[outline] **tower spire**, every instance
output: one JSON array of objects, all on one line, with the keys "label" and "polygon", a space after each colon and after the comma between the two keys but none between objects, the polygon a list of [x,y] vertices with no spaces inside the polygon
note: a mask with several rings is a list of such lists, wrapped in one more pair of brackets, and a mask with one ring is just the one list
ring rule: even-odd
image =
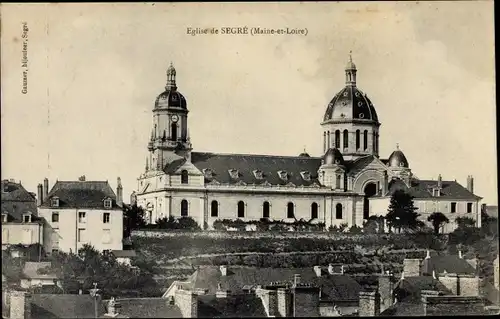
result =
[{"label": "tower spire", "polygon": [[399,143],[396,143],[396,149],[399,150]]},{"label": "tower spire", "polygon": [[346,75],[346,85],[355,86],[356,84],[356,76],[357,70],[355,65],[352,60],[352,49],[349,53],[349,60],[347,64],[345,69]]},{"label": "tower spire", "polygon": [[176,70],[174,67],[172,62],[170,62],[170,65],[168,69],[167,70],[167,83],[165,89],[168,91],[174,91],[177,89],[176,82]]}]

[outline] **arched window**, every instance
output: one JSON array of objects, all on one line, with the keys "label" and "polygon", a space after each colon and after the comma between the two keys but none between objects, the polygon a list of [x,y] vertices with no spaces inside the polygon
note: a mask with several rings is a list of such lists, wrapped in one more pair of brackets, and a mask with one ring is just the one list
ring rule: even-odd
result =
[{"label": "arched window", "polygon": [[356,149],[357,151],[360,147],[360,130],[356,130]]},{"label": "arched window", "polygon": [[341,131],[337,130],[335,132],[335,148],[339,149],[340,147],[340,132]]},{"label": "arched window", "polygon": [[287,205],[287,218],[294,218],[294,204],[291,202],[290,201]]},{"label": "arched window", "polygon": [[181,184],[188,184],[188,174],[187,170],[182,170],[181,175]]},{"label": "arched window", "polygon": [[343,133],[343,146],[344,150],[346,148],[348,148],[348,130],[344,130]]},{"label": "arched window", "polygon": [[263,204],[263,218],[270,218],[270,206],[269,202],[265,201]]},{"label": "arched window", "polygon": [[171,126],[171,140],[172,140],[176,141],[177,139],[177,125],[176,123],[172,123]]},{"label": "arched window", "polygon": [[245,216],[245,203],[243,201],[239,201],[237,207],[237,212],[238,218],[244,218]]},{"label": "arched window", "polygon": [[336,219],[341,219],[343,218],[342,213],[342,204],[338,203],[336,206]]},{"label": "arched window", "polygon": [[188,216],[188,201],[186,200],[182,200],[181,203],[181,217],[185,217]]},{"label": "arched window", "polygon": [[219,209],[218,205],[219,205],[217,201],[215,200],[214,199],[211,203],[211,217],[218,217],[218,207]]},{"label": "arched window", "polygon": [[336,177],[336,184],[335,188],[338,189],[340,189],[341,179],[341,175],[337,174]]},{"label": "arched window", "polygon": [[318,217],[318,204],[314,202],[311,205],[311,219],[317,219]]},{"label": "arched window", "polygon": [[366,130],[364,130],[364,137],[363,135],[364,141],[363,139],[364,146],[364,150],[366,150],[368,146],[368,131]]}]

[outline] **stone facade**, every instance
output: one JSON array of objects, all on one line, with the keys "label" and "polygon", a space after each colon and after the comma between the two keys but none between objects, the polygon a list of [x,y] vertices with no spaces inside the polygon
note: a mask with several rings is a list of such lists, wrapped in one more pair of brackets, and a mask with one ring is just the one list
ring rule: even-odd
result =
[{"label": "stone facade", "polygon": [[[222,154],[193,152],[188,130],[188,114],[187,103],[183,95],[177,90],[175,69],[171,66],[167,72],[168,82],[164,92],[157,97],[153,111],[153,124],[144,173],[139,175],[136,193],[137,204],[145,209],[148,222],[154,224],[158,218],[190,216],[201,226],[211,228],[216,219],[227,219],[258,220],[262,218],[290,221],[301,219],[325,223],[327,227],[342,224],[362,227],[365,220],[374,215],[386,215],[390,197],[398,181],[404,184],[410,194],[417,194],[416,204],[423,215],[437,211],[450,214],[450,220],[464,216],[477,220],[480,228],[478,208],[480,197],[474,195],[470,176],[467,190],[456,182],[437,182],[420,180],[414,176],[404,155],[398,148],[386,160],[379,157],[379,120],[372,102],[356,85],[356,68],[352,60],[346,68],[346,86],[329,103],[322,122],[322,139],[324,155],[320,157],[312,157],[305,152],[297,156]],[[450,223],[442,231],[447,232],[454,229],[454,223]]]}]

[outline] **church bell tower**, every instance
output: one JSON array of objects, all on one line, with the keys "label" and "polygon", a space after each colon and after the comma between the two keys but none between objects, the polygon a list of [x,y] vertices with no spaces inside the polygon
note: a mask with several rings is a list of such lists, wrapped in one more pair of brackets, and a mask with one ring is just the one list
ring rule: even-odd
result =
[{"label": "church bell tower", "polygon": [[188,116],[187,102],[184,96],[178,90],[176,82],[176,70],[171,62],[167,72],[167,82],[164,91],[156,98],[153,110],[153,126],[150,139],[148,143],[148,149],[149,153],[146,159],[146,172],[151,171],[159,171],[163,170],[165,166],[174,160],[183,157],[189,160],[192,148],[190,141],[187,122]]}]

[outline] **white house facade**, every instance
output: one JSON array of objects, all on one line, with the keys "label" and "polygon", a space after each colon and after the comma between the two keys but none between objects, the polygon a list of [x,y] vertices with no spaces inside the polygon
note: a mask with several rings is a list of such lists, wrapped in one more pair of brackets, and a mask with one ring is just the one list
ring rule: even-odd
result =
[{"label": "white house facade", "polygon": [[75,253],[86,244],[92,245],[97,251],[114,250],[122,250],[123,229],[122,194],[122,185],[118,179],[117,197],[107,181],[86,181],[82,176],[79,181],[57,181],[48,194],[44,196],[42,204],[38,207],[38,216],[45,219],[44,236],[44,248],[46,252],[62,251]]}]

